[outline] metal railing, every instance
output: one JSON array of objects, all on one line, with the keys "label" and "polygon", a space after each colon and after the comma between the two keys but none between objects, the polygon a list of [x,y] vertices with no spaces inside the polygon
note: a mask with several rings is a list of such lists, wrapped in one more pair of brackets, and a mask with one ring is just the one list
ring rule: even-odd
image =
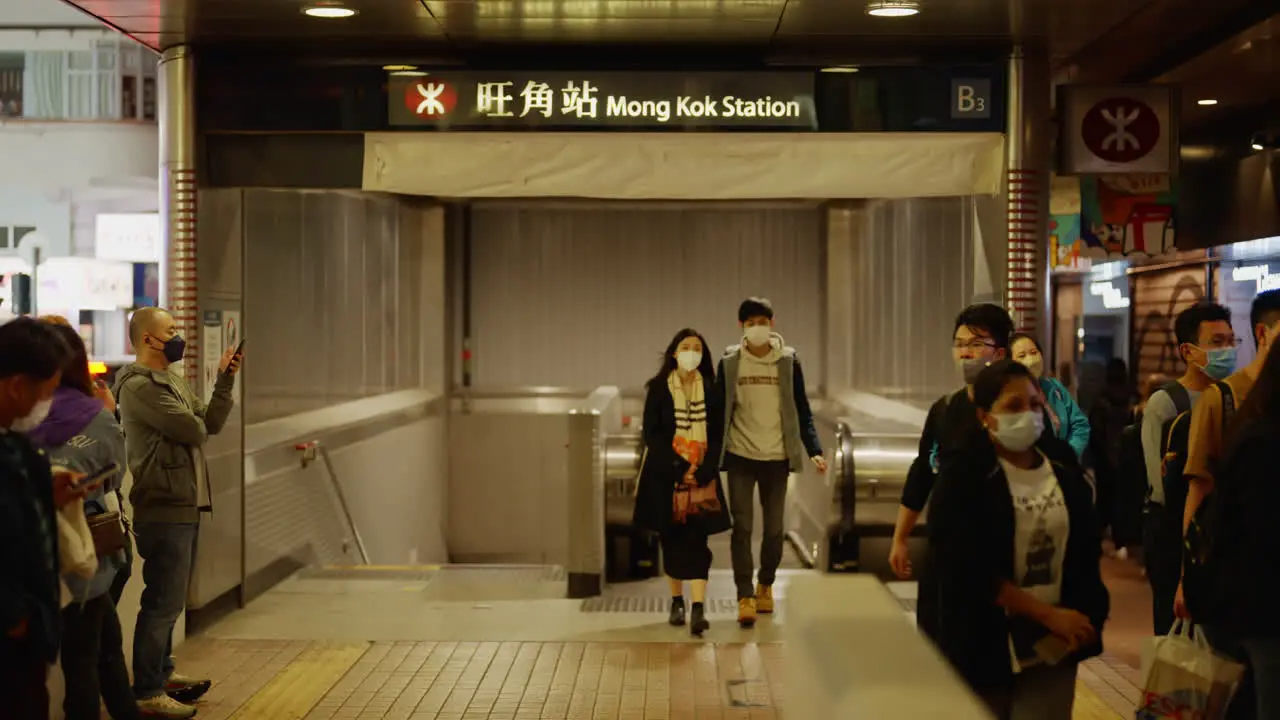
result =
[{"label": "metal railing", "polygon": [[348,552],[350,544],[354,542],[362,563],[367,566],[370,562],[368,552],[358,529],[343,491],[338,480],[331,458],[327,450],[318,439],[307,442],[295,444],[295,450],[299,452],[299,460],[301,467],[306,468],[319,456],[326,469],[326,474],[330,481],[330,485],[337,499],[350,532],[350,537],[343,540],[343,553]]}]

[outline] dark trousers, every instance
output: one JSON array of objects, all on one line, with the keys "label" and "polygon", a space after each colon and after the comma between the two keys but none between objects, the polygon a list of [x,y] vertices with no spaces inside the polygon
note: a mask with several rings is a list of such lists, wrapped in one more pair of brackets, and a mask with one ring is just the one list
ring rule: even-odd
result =
[{"label": "dark trousers", "polygon": [[50,700],[47,687],[48,664],[25,642],[12,642],[7,639],[0,639],[0,716],[8,720],[48,720]]},{"label": "dark trousers", "polygon": [[1182,547],[1181,516],[1176,517],[1162,506],[1148,505],[1144,513],[1143,524],[1143,549],[1146,574],[1152,590],[1153,628],[1154,636],[1168,635],[1174,621],[1174,602],[1178,585],[1181,577]]},{"label": "dark trousers", "polygon": [[1229,632],[1224,628],[1210,624],[1199,626],[1214,650],[1245,665],[1246,670],[1240,684],[1227,709],[1224,720],[1254,720],[1259,718],[1266,720],[1267,716],[1259,714],[1259,697],[1257,685],[1256,666],[1249,654],[1242,639]]},{"label": "dark trousers", "polygon": [[144,559],[143,572],[144,585],[134,638],[134,689],[138,700],[162,695],[174,668],[172,656],[172,634],[176,621],[184,609],[196,548],[198,525],[194,523],[138,523],[135,528],[137,553]]},{"label": "dark trousers", "polygon": [[82,603],[74,602],[63,611],[64,629],[61,658],[66,687],[63,707],[66,720],[99,720],[101,696],[113,720],[132,720],[139,718],[122,646],[123,637],[115,606],[108,593]]},{"label": "dark trousers", "polygon": [[785,501],[790,470],[788,461],[758,461],[727,455],[727,466],[729,489],[729,501],[733,524],[731,539],[731,550],[735,582],[739,599],[754,597],[755,592],[753,584],[754,560],[751,543],[754,525],[755,490],[758,486],[763,520],[763,534],[760,550],[759,584],[769,586],[774,583],[783,552]]},{"label": "dark trousers", "polygon": [[117,572],[110,589],[110,596],[115,607],[119,608],[121,598],[129,580],[133,569],[134,551],[132,540],[127,532],[124,545],[125,561],[124,565]]}]

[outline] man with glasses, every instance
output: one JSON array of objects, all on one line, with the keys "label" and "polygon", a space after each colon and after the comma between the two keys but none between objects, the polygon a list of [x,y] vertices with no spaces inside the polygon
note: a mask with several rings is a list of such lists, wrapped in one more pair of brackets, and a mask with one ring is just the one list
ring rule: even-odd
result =
[{"label": "man with glasses", "polygon": [[[1271,348],[1280,336],[1280,290],[1272,290],[1257,294],[1251,306],[1250,327],[1256,353],[1252,361],[1240,370],[1221,377],[1235,367],[1238,338],[1232,337],[1230,344],[1222,343],[1219,349],[1211,349],[1208,354],[1219,360],[1208,363],[1205,371],[1216,383],[1205,390],[1191,415],[1187,458],[1183,473],[1188,481],[1188,492],[1182,516],[1182,527],[1184,536],[1204,500],[1214,487],[1213,467],[1222,454],[1224,433],[1230,422],[1230,412],[1241,405],[1252,388]],[[1175,614],[1180,617],[1188,617],[1180,583],[1175,600]]]},{"label": "man with glasses", "polygon": [[[909,558],[908,541],[928,501],[939,471],[939,455],[971,432],[979,431],[976,408],[972,402],[973,382],[985,367],[1009,356],[1009,339],[1014,330],[1013,322],[1005,310],[993,304],[976,304],[965,308],[956,318],[952,341],[952,357],[964,381],[964,388],[941,398],[930,408],[919,442],[918,454],[908,472],[895,525],[889,561],[896,575],[904,579],[910,576],[912,570]],[[926,634],[932,635],[936,618],[936,605],[927,564],[920,571],[917,610],[918,624]]]},{"label": "man with glasses", "polygon": [[1152,592],[1154,634],[1161,637],[1170,631],[1174,618],[1174,602],[1182,570],[1182,522],[1184,497],[1166,497],[1170,492],[1181,494],[1187,491],[1182,479],[1190,444],[1190,413],[1205,390],[1234,371],[1236,338],[1230,322],[1230,311],[1221,305],[1204,302],[1183,310],[1175,319],[1176,351],[1187,367],[1182,376],[1155,392],[1148,401],[1143,414],[1141,437],[1148,484],[1143,526],[1144,563]]}]

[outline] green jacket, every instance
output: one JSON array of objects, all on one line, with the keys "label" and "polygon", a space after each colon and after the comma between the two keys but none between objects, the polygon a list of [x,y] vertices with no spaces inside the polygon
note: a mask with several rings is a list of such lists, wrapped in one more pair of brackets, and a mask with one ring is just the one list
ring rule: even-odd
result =
[{"label": "green jacket", "polygon": [[136,363],[121,369],[115,387],[133,484],[130,496],[135,522],[196,523],[201,510],[212,510],[199,507],[199,484],[202,477],[208,491],[208,474],[202,449],[208,438],[222,430],[234,404],[232,397],[235,376],[223,373],[218,376],[210,403],[205,406],[182,377],[167,370],[154,370]]}]

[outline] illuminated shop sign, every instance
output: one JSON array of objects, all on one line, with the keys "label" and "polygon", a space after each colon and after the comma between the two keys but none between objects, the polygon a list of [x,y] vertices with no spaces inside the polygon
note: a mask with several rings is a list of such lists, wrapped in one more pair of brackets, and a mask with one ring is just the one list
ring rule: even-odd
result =
[{"label": "illuminated shop sign", "polygon": [[1118,287],[1111,281],[1102,281],[1100,282],[1090,282],[1089,287],[1089,296],[1101,299],[1103,307],[1108,310],[1122,309],[1130,307],[1130,299],[1123,290]]},{"label": "illuminated shop sign", "polygon": [[778,128],[817,129],[812,75],[808,73],[695,73],[674,75],[662,73],[468,73],[393,73],[388,80],[389,121],[392,126],[442,129],[475,127],[616,128],[710,127],[759,129]]},{"label": "illuminated shop sign", "polygon": [[1242,283],[1251,282],[1255,283],[1255,291],[1259,293],[1280,288],[1280,274],[1271,274],[1269,266],[1265,264],[1257,265],[1241,265],[1232,269],[1231,276],[1233,281]]}]

